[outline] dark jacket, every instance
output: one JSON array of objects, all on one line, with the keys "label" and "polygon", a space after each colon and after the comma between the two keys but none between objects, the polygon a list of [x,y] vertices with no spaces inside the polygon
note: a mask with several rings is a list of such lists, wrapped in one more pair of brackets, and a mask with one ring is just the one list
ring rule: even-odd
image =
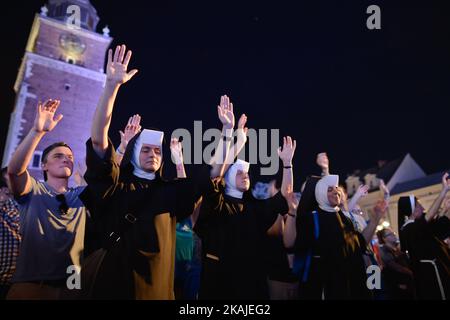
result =
[{"label": "dark jacket", "polygon": [[204,170],[198,179],[183,179],[167,181],[161,177],[161,171],[157,172],[154,181],[139,178],[133,175],[133,166],[130,161],[137,136],[129,143],[120,167],[115,162],[115,154],[111,141],[102,160],[94,151],[91,140],[87,140],[87,170],[85,176],[89,191],[91,217],[87,223],[85,245],[87,255],[100,248],[108,248],[104,261],[100,267],[94,287],[94,298],[103,299],[173,299],[174,256],[175,250],[175,222],[191,215],[195,204],[201,194],[201,185],[210,183],[209,175]]},{"label": "dark jacket", "polygon": [[294,265],[294,269],[298,274],[300,281],[299,293],[301,298],[317,300],[323,299],[370,299],[371,295],[367,288],[366,283],[367,278],[363,256],[366,247],[366,243],[363,237],[354,227],[353,223],[341,212],[326,212],[320,209],[315,198],[315,187],[320,177],[311,177],[307,182],[298,207],[296,226],[297,235],[295,245],[296,258]]}]

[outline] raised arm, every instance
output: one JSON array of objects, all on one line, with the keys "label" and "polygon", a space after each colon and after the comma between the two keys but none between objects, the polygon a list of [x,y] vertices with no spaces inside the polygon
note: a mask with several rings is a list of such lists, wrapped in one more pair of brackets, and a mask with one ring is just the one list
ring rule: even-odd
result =
[{"label": "raised arm", "polygon": [[283,167],[283,175],[281,188],[281,192],[284,197],[286,197],[288,193],[288,190],[293,190],[294,186],[293,185],[293,177],[292,160],[295,153],[296,145],[296,141],[289,136],[283,138],[283,148],[279,147],[278,152],[279,157],[282,161]]},{"label": "raised arm", "polygon": [[388,188],[384,182],[384,180],[380,179],[380,184],[379,186],[381,193],[382,191],[383,199],[389,202],[390,198],[390,192]]},{"label": "raised arm", "polygon": [[131,51],[126,52],[126,45],[117,46],[113,57],[113,52],[110,48],[108,52],[107,77],[105,87],[95,112],[91,130],[91,136],[93,147],[99,157],[103,157],[108,146],[108,133],[111,121],[114,104],[120,86],[130,80],[139,70],[134,69],[129,72],[127,72],[132,53]]},{"label": "raised arm", "polygon": [[245,127],[247,120],[247,116],[244,114],[242,114],[238,122],[238,127],[236,131],[236,135],[237,139],[236,143],[231,146],[231,148],[227,155],[227,156],[224,167],[224,172],[227,172],[228,168],[234,163],[234,161],[239,154],[241,152],[247,141],[247,137],[248,129],[249,128]]},{"label": "raised arm", "polygon": [[383,200],[379,200],[374,208],[372,213],[369,215],[370,220],[368,224],[363,231],[362,234],[367,244],[369,244],[373,237],[375,233],[377,227],[380,221],[386,214],[388,208],[388,204],[387,201]]},{"label": "raised arm", "polygon": [[171,152],[172,160],[176,166],[177,178],[187,178],[186,171],[185,171],[183,155],[182,150],[182,145],[177,138],[173,138],[171,139],[170,148]]},{"label": "raised arm", "polygon": [[62,115],[55,116],[55,113],[60,104],[60,100],[55,100],[49,99],[42,105],[39,101],[33,127],[15,151],[8,165],[8,174],[10,179],[11,189],[15,196],[21,196],[31,192],[31,183],[27,168],[37,146],[46,133],[52,131],[63,117]]},{"label": "raised arm", "polygon": [[357,190],[353,196],[350,200],[348,204],[348,209],[351,213],[353,210],[356,206],[361,198],[362,198],[368,194],[369,186],[365,185],[360,185]]},{"label": "raised arm", "polygon": [[218,116],[223,126],[222,131],[222,136],[220,140],[211,163],[212,168],[211,171],[211,177],[213,178],[222,177],[225,172],[225,164],[228,159],[228,155],[230,148],[235,123],[235,119],[233,111],[233,105],[230,101],[226,95],[221,97],[220,105],[217,107],[218,112]]},{"label": "raised arm", "polygon": [[443,216],[445,216],[450,219],[450,199],[447,199],[444,204],[443,210],[442,213],[443,211]]},{"label": "raised arm", "polygon": [[439,195],[433,203],[431,207],[426,214],[425,219],[428,221],[430,221],[437,215],[442,203],[445,198],[447,193],[450,189],[450,178],[448,173],[445,173],[443,177],[442,178],[442,189]]},{"label": "raised arm", "polygon": [[120,165],[129,142],[133,137],[141,131],[141,124],[140,126],[141,119],[141,115],[137,114],[129,118],[129,120],[123,131],[119,131],[121,139],[121,142],[119,146],[116,151],[115,156],[116,162],[119,166]]},{"label": "raised arm", "polygon": [[286,197],[287,203],[288,201],[289,211],[285,223],[283,233],[283,243],[286,248],[291,248],[294,246],[297,234],[296,225],[297,213],[297,209],[299,200],[296,196],[289,187],[288,192]]},{"label": "raised arm", "polygon": [[76,186],[87,186],[87,183],[84,178],[84,173],[86,172],[86,168],[85,164],[81,165],[82,164],[78,164],[77,168],[74,173],[73,175],[74,181]]},{"label": "raised arm", "polygon": [[321,169],[322,170],[321,175],[324,176],[329,175],[329,159],[327,155],[327,153],[319,153],[317,156],[316,162],[317,164]]}]

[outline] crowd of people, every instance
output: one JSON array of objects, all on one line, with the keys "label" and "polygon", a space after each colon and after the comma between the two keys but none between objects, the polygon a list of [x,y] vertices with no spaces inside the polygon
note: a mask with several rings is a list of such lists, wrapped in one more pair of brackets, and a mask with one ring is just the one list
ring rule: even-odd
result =
[{"label": "crowd of people", "polygon": [[[233,105],[228,96],[222,96],[216,112],[223,128],[212,161],[188,176],[184,167],[182,143],[175,137],[170,138],[171,158],[176,167],[177,179],[164,179],[162,168],[167,155],[163,155],[164,131],[142,129],[140,115],[133,115],[120,133],[121,143],[116,149],[108,135],[118,92],[138,71],[128,69],[132,53],[123,45],[108,51],[106,83],[94,115],[90,137],[86,144],[86,166],[84,174],[74,171],[74,155],[69,145],[62,142],[47,146],[42,155],[43,182],[28,174],[27,167],[41,139],[59,124],[64,116],[56,114],[61,101],[53,99],[38,104],[34,125],[15,151],[7,168],[2,171],[0,195],[0,299],[18,300],[29,299],[57,300],[62,299],[250,300],[261,299],[283,300],[388,299],[447,299],[450,294],[450,263],[449,232],[450,200],[445,200],[450,187],[449,174],[442,176],[442,192],[427,212],[415,196],[401,197],[398,202],[399,235],[387,228],[376,231],[388,209],[389,191],[382,181],[380,199],[367,218],[357,204],[369,191],[367,186],[361,186],[350,200],[338,177],[330,173],[327,153],[317,155],[317,164],[323,173],[319,176],[311,175],[301,187],[301,192],[294,192],[293,160],[297,142],[287,135],[278,151],[282,166],[281,181],[274,179],[262,194],[252,192],[248,162],[237,158],[247,141],[247,117],[244,113],[236,123]],[[374,266],[381,270],[381,287],[372,288],[368,285],[369,269]],[[69,268],[73,266],[79,276],[80,287],[68,288]],[[69,179],[74,173],[77,187],[69,187]]]}]

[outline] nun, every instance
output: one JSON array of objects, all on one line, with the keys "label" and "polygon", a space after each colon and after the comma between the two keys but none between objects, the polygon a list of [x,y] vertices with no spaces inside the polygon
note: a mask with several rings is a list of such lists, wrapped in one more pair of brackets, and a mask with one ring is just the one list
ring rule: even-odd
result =
[{"label": "nun", "polygon": [[[87,168],[85,179],[89,187],[89,206],[91,217],[87,224],[85,243],[86,254],[90,254],[86,261],[84,269],[87,276],[83,277],[83,267],[81,271],[81,280],[90,279],[87,288],[89,299],[146,299],[169,300],[174,299],[174,277],[176,222],[184,219],[193,213],[195,204],[208,185],[212,183],[210,170],[201,170],[193,177],[168,181],[162,178],[164,133],[157,130],[144,130],[132,138],[126,147],[120,167],[115,160],[115,151],[108,135],[117,96],[121,86],[131,80],[138,73],[137,69],[127,71],[133,53],[123,45],[108,51],[105,86],[94,114],[91,129],[91,137],[86,144],[86,160]],[[217,107],[220,118],[224,125],[234,125],[231,104]],[[172,150],[173,159],[178,168],[181,164],[181,148],[177,148],[179,152]],[[223,176],[223,160],[217,167],[218,177]],[[219,151],[220,159],[226,159],[228,147],[223,147],[224,155]],[[92,260],[92,264],[88,265],[87,260]]]},{"label": "nun", "polygon": [[176,222],[188,217],[193,211],[195,202],[200,198],[199,185],[210,183],[209,172],[203,172],[198,175],[199,179],[179,179],[167,181],[162,178],[164,132],[145,129],[129,142],[120,167],[115,161],[115,151],[110,140],[102,158],[94,149],[91,139],[87,141],[87,170],[85,177],[94,200],[85,240],[87,255],[101,248],[106,250],[91,288],[90,299],[152,299],[167,300],[174,299],[174,256],[175,252]]},{"label": "nun", "polygon": [[288,212],[287,202],[280,192],[267,200],[256,200],[250,191],[249,163],[239,159],[227,170],[224,178],[216,183],[204,196],[195,230],[202,240],[203,256],[201,282],[199,294],[199,299],[219,300],[228,299],[246,300],[251,299],[268,299],[267,274],[264,265],[264,243],[267,231],[277,219],[278,214]]},{"label": "nun", "polygon": [[293,268],[299,279],[299,293],[300,299],[318,300],[361,299],[370,299],[371,295],[366,285],[366,271],[363,256],[366,246],[364,238],[354,227],[353,222],[343,214],[339,207],[341,201],[338,187],[339,177],[335,175],[327,175],[323,177],[310,177],[307,181],[298,207],[296,223],[296,234],[294,248],[296,254]]},{"label": "nun", "polygon": [[426,214],[425,209],[414,195],[400,197],[398,201],[398,221],[401,249],[403,252],[407,253],[410,259],[415,278],[417,295],[419,299],[448,299],[450,287],[450,251],[448,247],[433,231],[433,226],[436,222],[434,212],[435,203]]}]

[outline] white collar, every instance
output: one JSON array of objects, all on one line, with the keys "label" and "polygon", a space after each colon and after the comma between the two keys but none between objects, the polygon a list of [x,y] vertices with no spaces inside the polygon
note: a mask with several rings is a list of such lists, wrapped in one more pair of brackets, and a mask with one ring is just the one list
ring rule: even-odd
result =
[{"label": "white collar", "polygon": [[234,188],[226,186],[225,189],[225,194],[231,197],[241,199],[243,198],[243,192],[240,191]]},{"label": "white collar", "polygon": [[138,177],[141,178],[149,180],[154,180],[156,176],[155,173],[150,173],[143,170],[134,166],[134,169],[133,174]]}]

